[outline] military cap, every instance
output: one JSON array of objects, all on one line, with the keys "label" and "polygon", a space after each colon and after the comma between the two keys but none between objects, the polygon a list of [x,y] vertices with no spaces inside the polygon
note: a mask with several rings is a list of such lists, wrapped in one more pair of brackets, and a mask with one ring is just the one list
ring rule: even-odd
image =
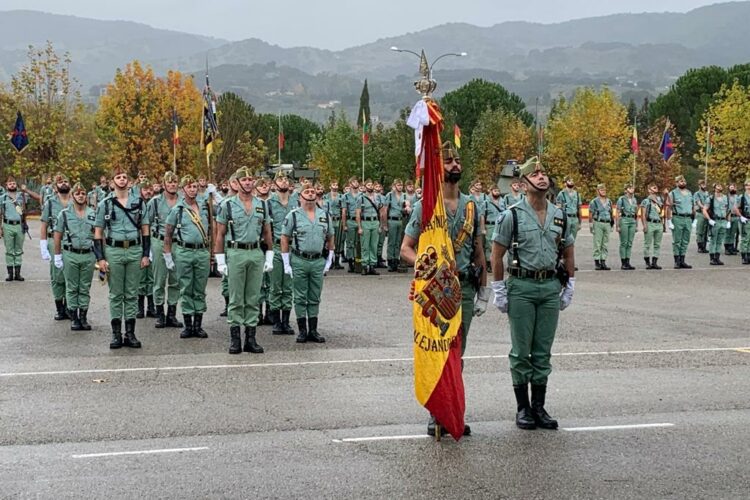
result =
[{"label": "military cap", "polygon": [[571,175],[567,175],[564,180],[564,182],[574,182],[574,180]]},{"label": "military cap", "polygon": [[683,175],[679,175],[675,177],[675,181],[676,183],[682,181],[686,181],[685,177]]},{"label": "military cap", "polygon": [[598,183],[596,187],[597,190],[604,190],[606,189],[606,185],[603,183]]},{"label": "military cap", "polygon": [[229,179],[229,182],[235,181],[236,183],[237,179],[236,172],[230,175],[228,181]]},{"label": "military cap", "polygon": [[183,187],[188,186],[186,185],[192,184],[197,182],[195,178],[192,175],[188,174],[184,176],[183,176],[181,180],[180,181],[180,186]]},{"label": "military cap", "polygon": [[445,141],[442,145],[442,150],[443,160],[452,159],[459,159],[460,157],[457,150],[454,145],[451,141]]},{"label": "military cap", "polygon": [[74,194],[80,191],[82,191],[87,194],[87,191],[83,185],[79,182],[76,182],[73,186],[70,193]]},{"label": "military cap", "polygon": [[69,182],[69,178],[63,173],[57,173],[55,177],[55,183],[61,182],[66,181],[64,182]]},{"label": "military cap", "polygon": [[176,173],[175,173],[171,171],[168,171],[164,173],[163,178],[163,183],[179,182],[179,178]]},{"label": "military cap", "polygon": [[239,180],[246,177],[254,177],[254,175],[250,168],[246,166],[242,166],[235,172],[235,176],[237,180]]},{"label": "military cap", "polygon": [[280,169],[275,173],[274,178],[274,180],[287,179],[287,176],[285,172],[281,169]]},{"label": "military cap", "polygon": [[111,173],[111,177],[113,178],[119,175],[124,174],[128,175],[128,174],[127,170],[123,167],[119,165],[115,165],[112,169]]},{"label": "military cap", "polygon": [[146,177],[144,179],[139,181],[139,184],[140,188],[148,188],[154,185],[153,181],[150,178]]},{"label": "military cap", "polygon": [[630,182],[626,182],[623,189],[625,190],[633,188],[633,184]]},{"label": "military cap", "polygon": [[12,175],[8,175],[6,179],[6,183],[11,182],[16,182],[16,180],[14,176]]},{"label": "military cap", "polygon": [[526,162],[516,168],[514,172],[517,172],[517,176],[521,177],[529,175],[538,170],[544,171],[544,168],[539,160],[537,156],[532,156],[534,157],[529,158]]}]

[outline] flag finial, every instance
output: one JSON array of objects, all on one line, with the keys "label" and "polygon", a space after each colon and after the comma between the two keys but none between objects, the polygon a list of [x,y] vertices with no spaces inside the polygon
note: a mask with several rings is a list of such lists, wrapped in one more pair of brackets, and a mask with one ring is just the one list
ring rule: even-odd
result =
[{"label": "flag finial", "polygon": [[421,78],[414,82],[416,91],[424,97],[430,97],[437,87],[436,81],[431,78],[431,70],[426,57],[424,50],[421,50],[419,71]]}]

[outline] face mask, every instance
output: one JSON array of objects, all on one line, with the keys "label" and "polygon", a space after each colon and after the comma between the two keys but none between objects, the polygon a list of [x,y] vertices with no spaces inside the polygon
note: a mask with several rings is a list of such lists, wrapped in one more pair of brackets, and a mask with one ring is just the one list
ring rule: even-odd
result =
[{"label": "face mask", "polygon": [[58,188],[58,192],[62,194],[66,194],[70,192],[70,186],[66,185],[64,185]]},{"label": "face mask", "polygon": [[445,177],[445,181],[451,184],[455,184],[459,182],[460,181],[462,172],[458,171],[460,172],[450,172],[446,173]]}]

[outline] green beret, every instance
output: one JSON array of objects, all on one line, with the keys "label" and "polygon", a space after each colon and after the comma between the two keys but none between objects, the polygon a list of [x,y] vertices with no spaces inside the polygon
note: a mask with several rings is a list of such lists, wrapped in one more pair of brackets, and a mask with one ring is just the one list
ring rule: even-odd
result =
[{"label": "green beret", "polygon": [[179,178],[176,173],[175,173],[171,171],[167,171],[163,176],[163,182],[166,183],[175,182],[179,182]]},{"label": "green beret", "polygon": [[140,181],[139,182],[139,186],[142,188],[147,188],[153,186],[153,183],[151,179],[147,177]]},{"label": "green beret", "polygon": [[458,152],[454,145],[451,141],[447,141],[442,144],[442,150],[443,160],[450,159],[460,159]]},{"label": "green beret", "polygon": [[603,183],[599,183],[596,188],[597,190],[601,190],[606,189],[606,185]]},{"label": "green beret", "polygon": [[197,182],[195,178],[192,175],[188,174],[184,176],[183,176],[181,180],[180,181],[180,187],[184,187],[190,184],[195,183]]},{"label": "green beret", "polygon": [[531,174],[538,170],[544,171],[544,168],[539,160],[537,156],[533,156],[524,163],[518,166],[517,171],[518,177],[523,177]]},{"label": "green beret", "polygon": [[246,166],[242,166],[235,172],[235,176],[237,180],[239,180],[246,177],[250,177],[250,178],[254,177],[254,175],[250,168]]},{"label": "green beret", "polygon": [[574,182],[574,178],[573,180],[572,176],[569,175],[565,177],[564,182]]},{"label": "green beret", "polygon": [[685,177],[683,175],[679,175],[675,177],[675,181],[676,183],[682,181],[686,181]]}]

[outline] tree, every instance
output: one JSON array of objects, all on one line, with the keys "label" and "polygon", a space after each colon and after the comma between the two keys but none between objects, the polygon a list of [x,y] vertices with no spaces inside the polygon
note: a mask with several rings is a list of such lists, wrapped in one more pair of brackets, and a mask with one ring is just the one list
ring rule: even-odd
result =
[{"label": "tree", "polygon": [[268,152],[265,141],[260,137],[261,127],[260,119],[252,106],[237,95],[231,92],[227,92],[219,96],[217,104],[218,119],[221,127],[215,155],[216,159],[214,173],[217,179],[226,179],[241,166],[246,166],[259,170],[263,168],[268,158]]},{"label": "tree", "polygon": [[470,151],[473,178],[478,178],[486,185],[495,183],[505,162],[509,159],[525,160],[534,150],[532,129],[523,122],[519,117],[504,110],[491,110],[487,109],[481,116],[474,131]]},{"label": "tree", "polygon": [[406,108],[400,111],[400,117],[392,127],[384,127],[382,123],[377,125],[370,144],[370,159],[374,165],[375,177],[387,186],[396,178],[403,180],[415,178],[414,130],[405,123],[410,110]]},{"label": "tree", "polygon": [[[344,113],[335,115],[331,126],[326,128],[323,132],[314,136],[311,144],[312,168],[318,169],[320,173],[320,180],[325,183],[336,180],[342,183],[350,177],[361,175],[361,150],[359,133],[353,125],[349,122]],[[367,157],[368,163],[365,174],[366,177],[372,175],[372,157]]]},{"label": "tree", "polygon": [[[284,148],[281,153],[282,162],[304,165],[309,162],[311,154],[311,138],[322,131],[319,124],[297,115],[290,114],[281,116],[281,127],[283,131],[285,140]],[[268,114],[260,114],[258,122],[258,135],[268,147],[269,163],[277,163],[278,147],[279,119],[278,115]]]},{"label": "tree", "polygon": [[661,190],[674,186],[674,178],[683,172],[683,167],[681,163],[683,146],[681,139],[674,127],[670,128],[671,139],[674,149],[674,153],[668,161],[664,161],[663,154],[659,151],[666,124],[666,118],[661,118],[639,135],[639,151],[636,164],[636,192],[646,194],[648,184],[655,183]]}]

